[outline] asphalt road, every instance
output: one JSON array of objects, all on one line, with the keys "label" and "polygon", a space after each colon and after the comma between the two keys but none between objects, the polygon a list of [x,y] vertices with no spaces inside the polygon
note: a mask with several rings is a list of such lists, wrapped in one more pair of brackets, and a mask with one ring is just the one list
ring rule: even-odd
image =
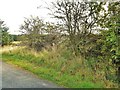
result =
[{"label": "asphalt road", "polygon": [[[2,73],[2,84],[2,88],[61,88],[55,84],[52,83],[46,80],[43,80],[39,78],[35,75],[30,72],[27,71],[12,65],[8,64],[2,62],[2,72],[1,71],[0,74]],[[1,66],[0,64],[0,68],[1,70]],[[1,64],[1,60],[0,62]]]},{"label": "asphalt road", "polygon": [[[0,60],[0,90],[2,89],[2,62]],[[1,59],[1,58],[0,57],[0,59]]]}]

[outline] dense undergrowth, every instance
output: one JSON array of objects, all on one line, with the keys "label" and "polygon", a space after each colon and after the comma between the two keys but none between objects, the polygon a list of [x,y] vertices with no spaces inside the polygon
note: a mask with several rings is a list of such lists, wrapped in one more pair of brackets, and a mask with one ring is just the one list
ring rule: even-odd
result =
[{"label": "dense undergrowth", "polygon": [[[94,65],[96,65],[93,57],[93,61],[92,58],[88,60],[87,60],[83,63],[82,57],[75,57],[71,51],[62,47],[56,48],[58,47],[52,47],[52,49],[50,50],[44,49],[40,52],[37,52],[33,50],[31,50],[27,48],[18,48],[14,50],[6,51],[5,50],[2,54],[2,57],[5,62],[11,63],[19,66],[32,72],[40,77],[44,78],[45,79],[50,80],[60,85],[65,87],[76,88],[110,88],[117,87],[117,84],[105,79],[105,75],[106,75],[104,71],[104,67],[102,67],[98,69],[93,69]],[[104,66],[104,63],[100,62],[101,66]],[[92,65],[93,67],[90,66]]]}]

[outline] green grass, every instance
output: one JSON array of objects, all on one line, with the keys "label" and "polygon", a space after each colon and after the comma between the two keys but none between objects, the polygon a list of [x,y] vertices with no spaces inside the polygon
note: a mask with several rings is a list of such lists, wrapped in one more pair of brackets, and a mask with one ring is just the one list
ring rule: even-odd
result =
[{"label": "green grass", "polygon": [[[48,53],[50,52],[44,51],[44,50],[37,54],[30,51],[26,49],[20,49],[9,52],[3,52],[2,55],[3,61],[9,63],[14,64],[27,70],[28,70],[33,73],[37,75],[38,77],[46,79],[51,81],[59,85],[64,87],[75,88],[102,88],[104,87],[104,83],[100,81],[93,82],[94,76],[90,74],[92,73],[89,71],[88,70],[90,69],[85,69],[83,70],[82,66],[81,68],[80,62],[74,60],[70,60],[66,58],[70,57],[70,52],[66,52],[66,51],[63,53],[67,53],[67,56],[66,56],[62,54],[59,55],[58,53],[54,52]],[[82,77],[83,73],[85,76],[85,78]]]},{"label": "green grass", "polygon": [[54,70],[55,69],[44,68],[46,67],[35,66],[35,65],[24,61],[20,61],[16,59],[17,60],[8,60],[4,58],[4,54],[3,57],[3,59],[7,62],[13,64],[18,65],[18,66],[30,71],[35,74],[39,77],[41,78],[41,77],[48,80],[52,81],[64,87],[77,88],[98,88],[103,86],[98,84],[93,84],[92,82],[88,81],[81,81],[79,76],[76,76],[76,77],[66,74],[61,74],[61,73]]}]

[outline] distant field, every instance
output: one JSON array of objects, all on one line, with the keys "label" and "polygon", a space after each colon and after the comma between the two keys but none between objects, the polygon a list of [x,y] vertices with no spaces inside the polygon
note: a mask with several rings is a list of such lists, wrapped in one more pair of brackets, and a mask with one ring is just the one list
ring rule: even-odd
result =
[{"label": "distant field", "polygon": [[8,52],[15,49],[19,48],[21,46],[3,46],[5,47],[0,47],[0,53],[4,52]]},{"label": "distant field", "polygon": [[[0,53],[5,52],[6,52],[19,48],[21,48],[21,46],[19,46],[21,43],[21,41],[15,41],[10,44],[12,45],[7,45],[6,47],[6,45],[2,47],[1,45],[0,49]],[[22,47],[23,47],[23,46],[22,45]]]},{"label": "distant field", "polygon": [[21,43],[21,41],[13,41],[12,44],[16,44],[17,45]]}]

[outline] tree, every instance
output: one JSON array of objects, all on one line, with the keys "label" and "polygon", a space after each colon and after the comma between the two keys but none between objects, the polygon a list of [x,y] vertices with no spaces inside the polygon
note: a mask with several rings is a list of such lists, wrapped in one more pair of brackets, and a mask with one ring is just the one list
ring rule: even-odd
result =
[{"label": "tree", "polygon": [[61,41],[61,39],[63,35],[63,29],[64,29],[62,25],[58,24],[57,24],[46,22],[45,26],[46,30],[45,28],[47,34],[46,37],[46,42],[49,43],[57,45],[59,45],[59,44]]},{"label": "tree", "polygon": [[35,48],[37,50],[41,49],[41,47],[45,46],[41,43],[43,39],[41,38],[45,37],[43,35],[44,32],[45,34],[44,29],[44,25],[42,20],[40,19],[38,18],[40,17],[35,17],[31,16],[30,18],[25,18],[24,23],[25,24],[22,24],[20,28],[23,33],[24,35],[25,33],[24,37],[25,35],[24,39],[25,37],[24,41],[26,41],[31,48]]},{"label": "tree", "polygon": [[[104,40],[103,47],[102,52],[103,50],[103,52],[108,54],[107,56],[108,62],[112,61],[114,65],[115,64],[117,67],[118,77],[118,81],[120,84],[120,33],[119,35],[120,29],[120,21],[119,23],[120,19],[120,3],[119,1],[117,2],[113,2],[108,4],[108,17],[106,18],[105,27],[109,29],[106,31],[103,32],[105,33],[102,33],[105,38]],[[108,48],[109,46],[109,50]]]},{"label": "tree", "polygon": [[11,36],[8,32],[9,28],[4,24],[4,21],[0,20],[0,35],[1,33],[0,37],[1,36],[0,40],[1,42],[0,43],[2,46],[10,44],[11,40],[12,42]]},{"label": "tree", "polygon": [[[98,54],[96,57],[99,61],[100,62],[104,62],[104,68],[101,66],[106,74],[105,76],[107,80],[118,81],[118,79],[120,83],[120,78],[119,80],[120,75],[120,68],[119,70],[120,66],[120,38],[119,31],[120,25],[119,20],[120,22],[120,2],[112,2],[110,3],[109,1],[108,6],[108,11],[106,13],[106,18],[105,16],[104,21],[101,25],[100,23],[100,27],[103,29],[99,34],[100,38],[98,38],[96,42],[95,47],[94,46],[91,50],[92,53],[91,53],[95,58],[95,54],[99,53]],[[118,78],[116,79],[115,73],[116,71],[119,72],[118,74]]]},{"label": "tree", "polygon": [[[84,57],[87,50],[85,50],[85,46],[87,45],[86,41],[90,39],[89,38],[88,36],[93,33],[97,29],[98,25],[98,23],[100,23],[103,19],[105,16],[100,14],[100,12],[104,12],[104,8],[103,7],[104,3],[102,2],[82,2],[78,0],[59,0],[55,3],[53,3],[54,7],[55,7],[55,11],[53,13],[54,17],[62,20],[64,25],[65,25],[65,29],[68,35],[67,35],[69,39],[71,47],[73,48],[71,49],[75,52],[75,56],[76,55],[82,54],[82,57]],[[82,47],[84,48],[81,48]]]},{"label": "tree", "polygon": [[47,23],[49,22],[44,23],[41,19],[38,18],[40,17],[32,17],[31,15],[31,18],[26,18],[23,25],[21,25],[20,29],[21,29],[24,35],[22,35],[24,39],[24,41],[26,41],[30,47],[36,49],[38,51],[40,50],[47,45],[52,46],[53,44],[57,44],[59,41],[59,37],[61,36],[60,31],[61,27],[58,25],[53,24],[55,23]]}]

